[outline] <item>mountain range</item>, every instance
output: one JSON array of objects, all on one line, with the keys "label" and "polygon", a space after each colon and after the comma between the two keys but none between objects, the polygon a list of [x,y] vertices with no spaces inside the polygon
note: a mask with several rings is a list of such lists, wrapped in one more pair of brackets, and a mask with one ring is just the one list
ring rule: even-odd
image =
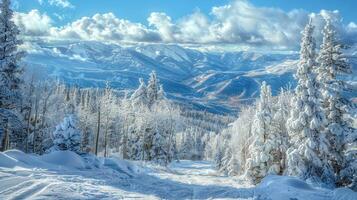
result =
[{"label": "mountain range", "polygon": [[[24,60],[26,66],[35,71],[40,71],[43,77],[58,78],[68,84],[83,87],[104,87],[107,80],[113,88],[127,92],[131,92],[138,87],[140,77],[147,79],[150,71],[156,71],[167,95],[171,99],[186,106],[215,113],[231,113],[236,111],[241,104],[252,102],[259,94],[260,82],[265,81],[272,86],[273,95],[278,93],[281,87],[285,88],[294,87],[295,83],[293,76],[297,63],[298,53],[278,53],[242,51],[236,52],[207,52],[174,45],[152,44],[128,46],[123,46],[96,42],[60,41],[42,42],[36,41],[27,44],[27,54]],[[346,78],[357,84],[357,68],[357,48],[351,48],[346,52],[354,68],[354,74]]]}]

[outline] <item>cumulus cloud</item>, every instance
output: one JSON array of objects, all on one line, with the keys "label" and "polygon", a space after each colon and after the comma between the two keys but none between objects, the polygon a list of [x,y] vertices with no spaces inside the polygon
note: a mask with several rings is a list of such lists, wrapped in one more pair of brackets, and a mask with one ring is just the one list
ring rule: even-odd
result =
[{"label": "cumulus cloud", "polygon": [[[269,48],[288,49],[293,49],[298,47],[301,35],[301,31],[311,16],[316,27],[315,35],[320,38],[320,33],[324,24],[324,19],[329,18],[333,20],[343,40],[356,43],[357,29],[356,23],[343,24],[339,12],[322,10],[318,13],[312,13],[302,10],[292,10],[287,12],[277,8],[257,7],[246,0],[236,0],[227,5],[212,8],[211,13],[207,15],[199,11],[183,17],[175,21],[165,13],[159,12],[154,12],[149,15],[147,26],[139,23],[134,23],[130,21],[116,17],[113,13],[97,14],[91,17],[84,17],[73,22],[63,27],[52,27],[51,20],[46,14],[41,14],[36,10],[26,13],[18,14],[15,20],[22,30],[25,35],[46,35],[51,38],[94,40],[116,42],[150,42],[173,43],[201,45],[222,45],[233,44],[245,46],[260,47],[264,46]],[[32,22],[27,22],[30,18]],[[28,17],[30,14],[33,18]]]},{"label": "cumulus cloud", "polygon": [[32,10],[28,13],[15,13],[14,15],[14,19],[13,19],[15,23],[19,28],[24,35],[29,36],[47,36],[52,26],[52,22],[51,18],[47,15],[46,14],[42,14],[37,10]]},{"label": "cumulus cloud", "polygon": [[160,37],[158,33],[154,31],[147,28],[141,24],[137,23],[133,23],[127,20],[122,19],[118,19],[113,13],[108,13],[104,14],[97,14],[92,17],[84,17],[78,20],[71,23],[66,26],[58,28],[52,28],[50,31],[51,36],[58,38],[81,39],[89,40],[110,41],[121,41],[152,42],[156,42],[160,41]]}]

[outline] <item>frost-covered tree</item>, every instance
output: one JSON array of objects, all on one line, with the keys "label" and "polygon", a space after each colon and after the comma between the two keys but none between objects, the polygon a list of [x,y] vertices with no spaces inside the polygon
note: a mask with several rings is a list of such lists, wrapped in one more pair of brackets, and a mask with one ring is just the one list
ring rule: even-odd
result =
[{"label": "frost-covered tree", "polygon": [[147,94],[148,104],[150,108],[159,98],[159,94],[160,86],[158,81],[157,76],[155,71],[154,71],[150,73],[150,78],[147,85]]},{"label": "frost-covered tree", "polygon": [[[0,7],[0,86],[0,109],[16,113],[20,110],[21,98],[22,100],[20,88],[22,81],[21,77],[22,73],[22,68],[18,65],[23,55],[23,52],[18,51],[18,47],[22,42],[18,39],[19,31],[17,27],[12,20],[13,12],[10,7],[10,0],[2,0]],[[20,143],[21,145],[17,147],[24,147],[23,142],[24,137],[21,134],[23,133],[17,131],[18,127],[8,127],[10,133],[13,137],[16,132],[17,136],[14,137],[23,140],[21,141],[12,141],[15,143]],[[10,112],[3,112],[2,115],[6,118],[5,114]],[[1,122],[2,129],[4,124]],[[9,121],[11,116],[9,116]]]},{"label": "frost-covered tree", "polygon": [[353,127],[350,113],[352,104],[350,100],[346,98],[343,94],[348,92],[348,85],[344,79],[340,76],[345,75],[350,75],[352,72],[352,68],[343,54],[342,50],[342,46],[338,41],[336,32],[331,20],[327,18],[325,26],[322,32],[323,36],[323,40],[318,58],[319,65],[316,71],[318,74],[317,79],[320,83],[321,99],[322,107],[327,119],[326,129],[327,133],[327,137],[330,143],[330,153],[329,162],[332,163],[333,168],[338,180],[338,185],[347,185],[351,183],[352,179],[348,181],[345,176],[343,179],[340,172],[345,168],[351,168],[348,164],[345,158],[346,147],[347,143],[356,142],[357,135],[352,140],[348,141],[349,136],[356,135],[357,133]]},{"label": "frost-covered tree", "polygon": [[247,162],[246,171],[246,176],[251,179],[256,183],[260,181],[263,178],[269,173],[276,174],[280,171],[280,160],[274,160],[276,152],[275,151],[279,148],[280,142],[280,138],[272,132],[272,112],[271,99],[272,101],[271,87],[264,82],[263,81],[261,88],[260,94],[260,98],[257,104],[256,114],[254,118],[253,127],[251,138],[252,143],[249,147],[249,154],[250,156]]},{"label": "frost-covered tree", "polygon": [[315,179],[324,181],[327,183],[333,183],[334,179],[333,171],[331,166],[328,162],[329,150],[329,145],[324,128],[326,120],[319,101],[319,93],[318,86],[314,72],[317,65],[316,61],[315,44],[313,37],[314,26],[313,27],[311,20],[306,26],[302,34],[302,38],[300,54],[300,58],[296,74],[296,78],[298,82],[295,92],[296,96],[292,101],[292,109],[287,124],[292,146],[287,150],[287,162],[288,166],[287,170],[287,174],[292,175],[296,175],[305,179]]},{"label": "frost-covered tree", "polygon": [[169,144],[166,143],[167,141],[164,137],[167,135],[160,131],[161,130],[155,129],[153,134],[152,141],[152,146],[150,150],[150,154],[151,160],[163,165],[167,165],[171,160],[169,158],[169,153],[171,153],[166,150],[169,150],[165,147]]},{"label": "frost-covered tree", "polygon": [[273,103],[273,116],[272,120],[271,129],[272,138],[276,138],[274,142],[275,146],[272,151],[273,159],[276,164],[280,163],[279,169],[281,170],[277,173],[282,175],[286,168],[286,152],[289,146],[289,138],[287,129],[286,122],[289,116],[290,106],[290,102],[292,95],[289,91],[284,91],[282,88],[280,93],[275,99]]},{"label": "frost-covered tree", "polygon": [[129,117],[131,125],[128,128],[128,135],[126,140],[128,144],[126,150],[129,158],[135,160],[152,160],[160,164],[166,165],[173,159],[176,145],[175,144],[175,138],[174,134],[176,133],[177,125],[177,119],[179,115],[178,110],[165,98],[165,94],[163,88],[158,82],[155,72],[150,74],[150,79],[147,86],[141,78],[139,88],[131,95],[130,100],[131,103],[125,103]]},{"label": "frost-covered tree", "polygon": [[102,118],[102,126],[104,126],[100,129],[104,131],[102,135],[104,136],[103,140],[104,146],[103,144],[104,150],[104,157],[108,157],[108,147],[110,144],[109,140],[113,139],[113,135],[115,131],[115,120],[117,119],[117,115],[116,112],[118,112],[117,103],[114,96],[113,92],[109,85],[109,83],[107,83],[104,92],[103,96],[99,99],[100,106]]},{"label": "frost-covered tree", "polygon": [[148,104],[148,100],[147,89],[146,85],[143,79],[141,77],[139,80],[140,84],[139,86],[134,92],[131,96],[130,99],[133,104],[133,106],[141,106],[146,105]]},{"label": "frost-covered tree", "polygon": [[62,123],[56,126],[56,129],[53,134],[53,141],[54,147],[53,145],[52,150],[62,150],[60,151],[68,150],[73,151],[77,153],[80,153],[81,136],[81,132],[78,128],[78,124],[75,115],[68,115],[68,116],[64,118]]}]

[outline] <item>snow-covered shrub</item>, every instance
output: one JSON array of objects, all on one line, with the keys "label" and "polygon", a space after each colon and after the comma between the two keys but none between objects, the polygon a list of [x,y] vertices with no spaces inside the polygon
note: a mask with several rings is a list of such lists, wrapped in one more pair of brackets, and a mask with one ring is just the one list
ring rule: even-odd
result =
[{"label": "snow-covered shrub", "polygon": [[81,136],[81,132],[78,128],[77,120],[75,116],[73,115],[69,115],[63,119],[63,122],[56,126],[56,130],[53,133],[53,145],[52,150],[62,150],[60,151],[69,150],[78,153],[80,152]]}]

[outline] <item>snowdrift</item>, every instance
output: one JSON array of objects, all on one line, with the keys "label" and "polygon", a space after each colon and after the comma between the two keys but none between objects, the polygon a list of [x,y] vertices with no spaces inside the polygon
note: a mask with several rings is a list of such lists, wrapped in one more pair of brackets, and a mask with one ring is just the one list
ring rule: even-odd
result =
[{"label": "snowdrift", "polygon": [[274,200],[282,200],[286,199],[297,200],[303,200],[307,199],[320,200],[328,199],[337,200],[357,200],[357,193],[347,188],[339,188],[332,190],[326,188],[322,188],[314,185],[309,184],[301,180],[296,177],[284,176],[271,175],[264,178],[261,183],[257,187],[257,191],[261,196],[268,197]]},{"label": "snowdrift", "polygon": [[82,157],[73,152],[69,151],[56,151],[40,156],[35,155],[31,154],[26,154],[18,150],[10,150],[0,154],[0,167],[9,168],[19,167],[24,168],[33,168],[56,169],[67,168],[69,169],[74,168],[78,169],[82,169],[85,167],[85,163]]},{"label": "snowdrift", "polygon": [[48,154],[40,155],[42,156],[31,154],[25,154],[24,152],[17,150],[11,150],[0,153],[0,168],[29,168],[27,169],[39,168],[49,170],[64,170],[68,171],[73,170],[84,170],[104,168],[108,168],[130,176],[144,172],[142,168],[136,165],[131,162],[114,158],[100,158],[95,156],[91,154],[86,154],[81,156],[71,151],[54,151]]}]

